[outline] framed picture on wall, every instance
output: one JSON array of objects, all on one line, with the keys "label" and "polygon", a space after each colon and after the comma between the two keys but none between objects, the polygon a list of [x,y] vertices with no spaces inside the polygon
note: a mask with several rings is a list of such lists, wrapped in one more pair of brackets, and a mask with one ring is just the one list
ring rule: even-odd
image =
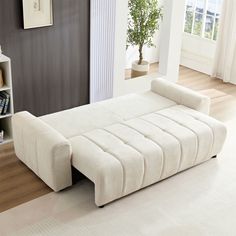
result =
[{"label": "framed picture on wall", "polygon": [[53,25],[53,17],[52,4],[52,0],[22,0],[23,2],[23,11],[24,25],[24,29],[27,29],[41,27]]}]

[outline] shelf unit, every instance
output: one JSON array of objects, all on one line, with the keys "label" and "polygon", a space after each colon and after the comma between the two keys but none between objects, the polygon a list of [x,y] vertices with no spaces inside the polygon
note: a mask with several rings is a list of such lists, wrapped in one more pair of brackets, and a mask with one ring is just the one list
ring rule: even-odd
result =
[{"label": "shelf unit", "polygon": [[4,130],[4,142],[0,143],[0,145],[4,145],[5,144],[13,141],[12,132],[11,118],[14,113],[13,98],[12,80],[11,65],[11,59],[4,55],[0,55],[0,67],[2,70],[3,71],[4,85],[1,89],[0,87],[0,92],[2,91],[6,91],[10,96],[10,103],[7,114],[5,115],[0,115],[0,130]]}]

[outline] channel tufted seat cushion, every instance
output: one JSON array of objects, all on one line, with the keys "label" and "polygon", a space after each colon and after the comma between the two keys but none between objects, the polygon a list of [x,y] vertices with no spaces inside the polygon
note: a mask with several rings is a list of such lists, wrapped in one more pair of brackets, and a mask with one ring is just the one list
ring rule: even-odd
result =
[{"label": "channel tufted seat cushion", "polygon": [[95,183],[95,201],[98,206],[103,205],[168,177],[184,170],[208,160],[220,152],[226,138],[226,128],[222,123],[208,116],[210,108],[210,99],[193,91],[162,79],[154,79],[151,85],[151,90],[143,93],[133,94],[111,99],[101,102],[71,109],[44,116],[38,118],[27,112],[16,113],[12,119],[14,143],[16,155],[49,186],[56,192],[72,185],[71,166],[74,167]]},{"label": "channel tufted seat cushion", "polygon": [[95,183],[95,200],[97,205],[102,205],[152,184],[207,160],[219,152],[224,141],[226,133],[224,126],[219,122],[209,117],[183,106],[175,106],[169,108],[108,126],[88,132],[70,139],[69,140],[72,146],[73,153],[72,158],[72,165],[84,174]]}]

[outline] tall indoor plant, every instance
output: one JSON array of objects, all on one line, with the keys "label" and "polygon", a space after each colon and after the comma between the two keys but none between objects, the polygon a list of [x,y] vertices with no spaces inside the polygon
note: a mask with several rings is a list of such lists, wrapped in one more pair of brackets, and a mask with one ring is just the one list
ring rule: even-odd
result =
[{"label": "tall indoor plant", "polygon": [[144,46],[151,47],[155,46],[153,42],[153,37],[155,33],[159,28],[160,19],[162,18],[162,10],[158,6],[158,0],[129,0],[128,5],[129,8],[128,27],[127,46],[138,46],[139,56],[139,60],[132,62],[132,77],[142,76],[148,73],[149,67],[149,63],[143,59],[143,50]]}]

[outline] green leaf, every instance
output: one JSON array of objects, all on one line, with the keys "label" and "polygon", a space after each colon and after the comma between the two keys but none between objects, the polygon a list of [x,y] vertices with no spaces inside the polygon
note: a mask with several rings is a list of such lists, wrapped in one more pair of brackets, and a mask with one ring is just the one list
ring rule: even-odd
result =
[{"label": "green leaf", "polygon": [[131,45],[139,47],[139,61],[141,64],[143,57],[142,59],[142,54],[143,46],[145,45],[148,47],[153,47],[155,46],[152,40],[155,33],[159,28],[160,21],[162,20],[162,8],[159,8],[158,4],[158,0],[129,0],[128,4],[129,10],[128,24],[127,39],[127,47]]}]

